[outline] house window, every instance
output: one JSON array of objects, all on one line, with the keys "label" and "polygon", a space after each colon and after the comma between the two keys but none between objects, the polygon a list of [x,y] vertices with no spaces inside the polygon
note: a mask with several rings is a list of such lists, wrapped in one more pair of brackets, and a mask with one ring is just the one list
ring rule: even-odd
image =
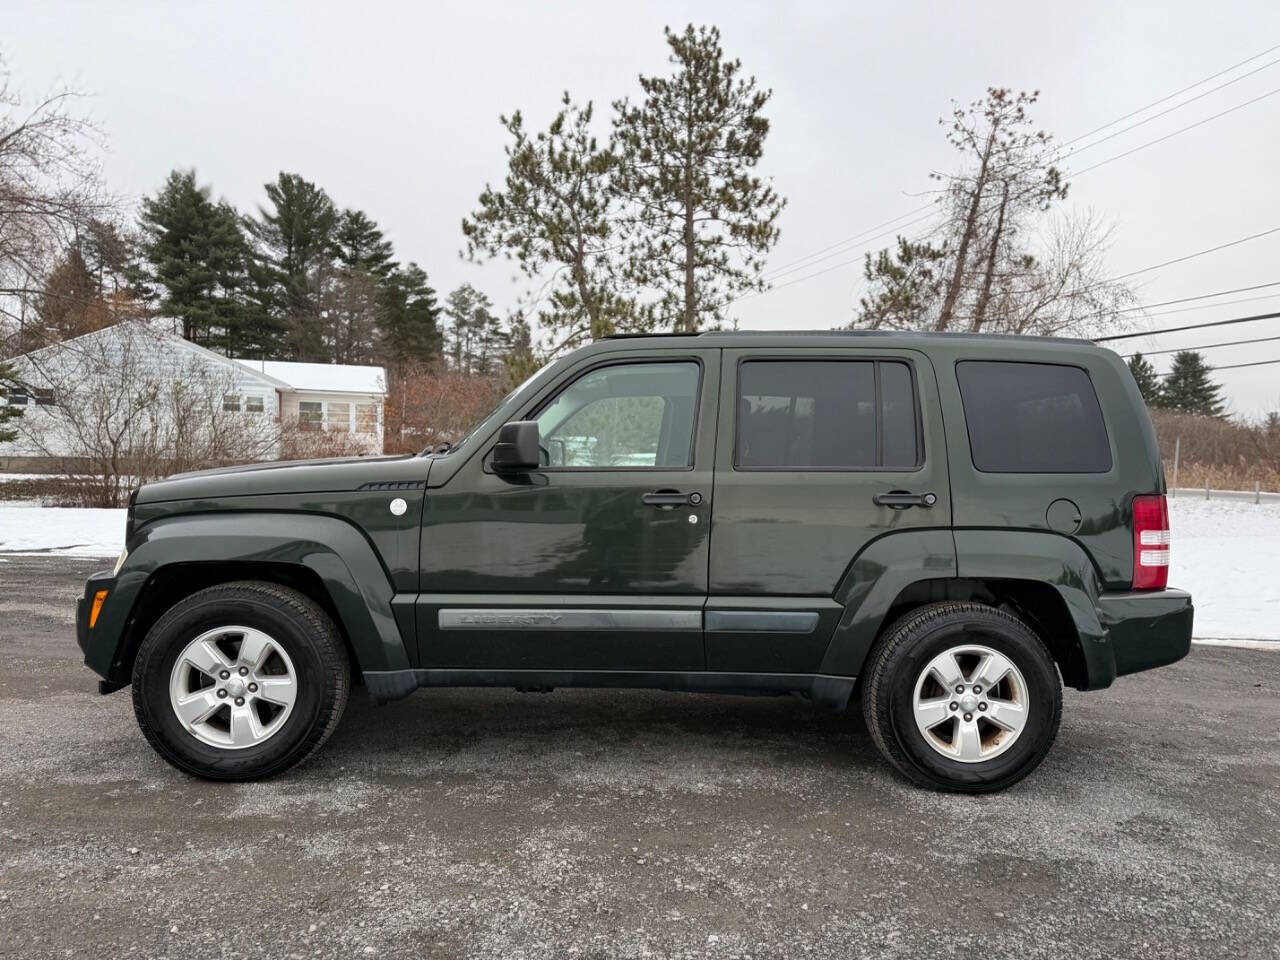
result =
[{"label": "house window", "polygon": [[238,394],[225,394],[223,398],[223,411],[230,412],[239,412],[241,408],[240,402],[240,398]]},{"label": "house window", "polygon": [[26,388],[18,385],[13,385],[8,388],[7,393],[7,402],[11,405],[18,405],[25,406],[28,402],[28,393]]},{"label": "house window", "polygon": [[264,413],[264,400],[262,396],[254,396],[250,395],[245,397],[245,411],[249,413]]},{"label": "house window", "polygon": [[356,413],[356,432],[363,433],[377,433],[378,407],[376,403],[357,403],[355,407]]},{"label": "house window", "polygon": [[323,406],[320,402],[312,401],[300,401],[298,405],[298,420],[300,429],[306,431],[318,431],[323,429]]},{"label": "house window", "polygon": [[348,432],[350,428],[350,418],[351,404],[343,402],[328,402],[326,412],[326,427],[329,431],[338,432]]},{"label": "house window", "polygon": [[36,405],[51,406],[56,404],[54,392],[51,388],[33,388],[32,395]]}]

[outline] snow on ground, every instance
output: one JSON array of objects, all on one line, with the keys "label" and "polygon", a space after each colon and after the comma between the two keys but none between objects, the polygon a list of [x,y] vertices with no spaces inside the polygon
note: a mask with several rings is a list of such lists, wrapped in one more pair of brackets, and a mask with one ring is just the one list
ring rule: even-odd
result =
[{"label": "snow on ground", "polygon": [[126,509],[62,508],[44,507],[34,502],[18,501],[8,503],[0,502],[0,554],[44,554],[106,558],[118,556],[123,546]]},{"label": "snow on ground", "polygon": [[[1169,500],[1173,535],[1171,585],[1191,591],[1196,606],[1195,631],[1197,637],[1280,640],[1280,503],[1255,504],[1238,500],[1205,500],[1182,496]],[[124,509],[43,508],[33,502],[0,503],[0,553],[43,554],[109,558],[117,556],[122,546],[125,517]]]},{"label": "snow on ground", "polygon": [[1169,499],[1172,546],[1170,585],[1191,591],[1195,608],[1195,636],[1207,638],[1244,638],[1280,640],[1280,503],[1255,504],[1236,500],[1206,500],[1181,496]]}]

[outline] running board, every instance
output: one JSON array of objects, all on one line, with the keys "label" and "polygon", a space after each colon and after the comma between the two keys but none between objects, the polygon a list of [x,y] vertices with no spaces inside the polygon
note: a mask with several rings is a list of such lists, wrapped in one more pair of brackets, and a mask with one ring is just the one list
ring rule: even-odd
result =
[{"label": "running board", "polygon": [[567,687],[656,689],[668,691],[746,695],[775,695],[798,694],[815,703],[837,711],[845,711],[857,678],[819,674],[736,673],[700,671],[676,672],[633,671],[501,670],[445,669],[421,668],[390,671],[364,671],[363,677],[370,696],[379,703],[406,697],[417,689],[427,687],[509,687],[518,689]]}]

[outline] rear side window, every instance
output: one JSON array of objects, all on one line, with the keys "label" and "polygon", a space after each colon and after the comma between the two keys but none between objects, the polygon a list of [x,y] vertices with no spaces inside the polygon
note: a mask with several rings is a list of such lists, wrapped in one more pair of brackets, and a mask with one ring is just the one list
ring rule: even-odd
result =
[{"label": "rear side window", "polygon": [[918,418],[911,369],[903,362],[865,360],[751,360],[739,366],[736,466],[745,469],[844,469],[915,468],[919,463]]},{"label": "rear side window", "polygon": [[1098,399],[1089,375],[1080,367],[1057,364],[989,361],[961,361],[955,366],[967,425],[973,463],[978,471],[996,473],[1106,473],[1112,466],[1110,446]]}]

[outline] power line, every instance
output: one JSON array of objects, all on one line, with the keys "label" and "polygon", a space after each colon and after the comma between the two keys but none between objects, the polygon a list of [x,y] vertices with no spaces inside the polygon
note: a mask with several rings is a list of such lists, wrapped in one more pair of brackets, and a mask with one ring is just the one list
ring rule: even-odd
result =
[{"label": "power line", "polygon": [[1144,352],[1140,351],[1133,354],[1125,355],[1126,359],[1135,356],[1149,357],[1189,351],[1197,351],[1225,347],[1269,342],[1280,341],[1280,336],[1272,336],[1259,338],[1246,339],[1214,343],[1182,348],[1174,348]]},{"label": "power line", "polygon": [[1106,283],[1111,283],[1168,266],[1187,261],[1205,255],[1242,244],[1266,236],[1280,232],[1280,226],[1180,257],[1169,260],[1144,268],[1110,278]]},{"label": "power line", "polygon": [[[1273,360],[1258,361],[1227,365],[1205,368],[1210,371],[1218,371],[1269,365],[1280,363],[1280,359],[1271,359]],[[1173,371],[1155,374],[1157,378],[1169,377]]]},{"label": "power line", "polygon": [[1148,318],[1165,316],[1191,312],[1201,312],[1216,309],[1230,305],[1259,302],[1277,299],[1280,294],[1271,294],[1258,297],[1244,298],[1220,302],[1222,303],[1185,307],[1172,310],[1162,311],[1146,314]]},{"label": "power line", "polygon": [[[895,223],[900,220],[933,208],[934,204],[930,202],[909,212],[876,225],[805,256],[781,265],[777,268],[765,272],[769,275],[791,272],[785,268],[802,263],[830,250],[862,237],[866,234]],[[806,265],[812,266],[812,262]]]},{"label": "power line", "polygon": [[[1092,148],[1189,105],[1227,87],[1239,82],[1280,63],[1280,59],[1276,59],[1188,99],[1092,142],[1085,145],[1070,153],[1074,154]],[[1067,144],[1062,144],[1063,148],[1083,138],[1077,138]]]},{"label": "power line", "polygon": [[[855,257],[849,260],[839,262],[816,272],[802,276],[763,290],[745,294],[730,301],[726,306],[736,303],[742,300],[754,298],[819,276],[860,261],[863,257]],[[895,228],[867,239],[857,246],[866,246],[874,241],[897,233],[899,228]],[[899,226],[904,227],[929,218],[924,217]],[[841,252],[849,252],[849,249]]]},{"label": "power line", "polygon": [[1168,306],[1224,296],[1236,293],[1251,292],[1257,290],[1280,286],[1280,281],[1266,283],[1220,291],[1213,293],[1199,295],[1175,299],[1125,308],[1113,312],[1120,313],[1125,313],[1148,309],[1156,307]]},{"label": "power line", "polygon": [[1280,87],[1266,93],[1208,117],[1156,139],[1140,145],[1095,164],[1072,173],[1070,177],[1078,177],[1088,172],[1162,142],[1224,116],[1280,93]]},{"label": "power line", "polygon": [[[1064,148],[1096,134],[1126,120],[1145,112],[1150,109],[1226,74],[1266,55],[1280,49],[1280,45],[1275,45],[1261,52],[1234,64],[1163,97],[1092,130],[1078,136],[1062,144]],[[811,266],[822,259],[814,260],[814,258],[859,239],[866,234],[911,216],[931,209],[934,205],[930,203],[917,208],[892,219],[868,228],[795,260],[786,263],[775,269],[766,272],[766,276],[775,276],[784,272],[793,272],[786,268],[804,264]],[[1084,170],[1076,172],[1073,176],[1078,176],[1082,173],[1096,168],[1128,154],[1144,148],[1151,145],[1207,122],[1232,110],[1228,110],[1221,114],[1207,118],[1181,130],[1168,135],[1150,143],[1141,145],[1133,150],[1115,157],[1107,159]],[[1170,109],[1178,109],[1208,94],[1202,94]],[[1243,79],[1271,65],[1267,64],[1237,79]],[[1246,103],[1233,108],[1234,110],[1250,104]],[[1099,140],[1088,146],[1092,146],[1104,141]],[[1220,89],[1228,84],[1223,84],[1213,90]],[[1160,116],[1164,115],[1172,111],[1163,111]],[[1130,127],[1125,129],[1134,129]],[[1207,91],[1211,93],[1215,91]]]},{"label": "power line", "polygon": [[1185,87],[1114,120],[1064,143],[1063,146],[1068,146],[1142,113],[1148,110],[1195,88],[1213,80],[1266,55],[1280,49],[1280,45],[1276,45]]},{"label": "power line", "polygon": [[1197,329],[1201,329],[1271,319],[1280,318],[1280,312],[1269,313],[1167,328],[1093,338],[1095,342],[1105,342],[1138,338]]}]

